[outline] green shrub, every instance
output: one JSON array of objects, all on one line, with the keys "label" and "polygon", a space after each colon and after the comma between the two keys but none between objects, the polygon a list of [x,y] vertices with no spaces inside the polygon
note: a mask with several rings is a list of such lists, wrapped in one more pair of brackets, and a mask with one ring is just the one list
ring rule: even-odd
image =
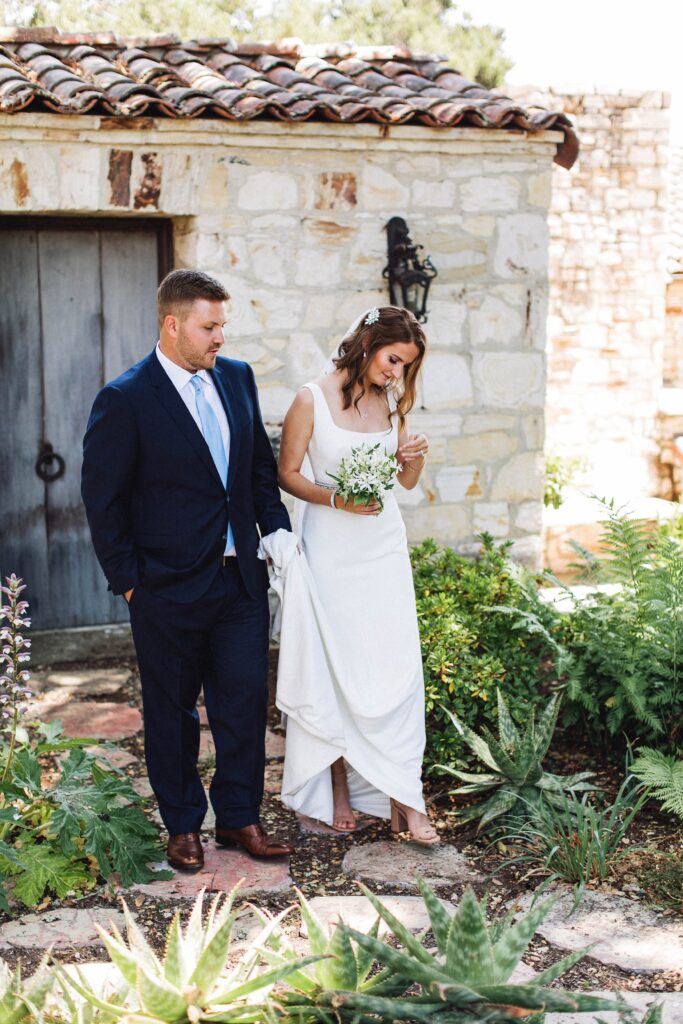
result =
[{"label": "green shrub", "polygon": [[538,599],[536,580],[508,560],[509,543],[496,546],[489,535],[482,534],[482,551],[476,560],[457,555],[451,548],[439,548],[429,539],[413,549],[412,560],[425,678],[427,726],[426,772],[438,763],[466,769],[477,762],[461,736],[453,729],[447,711],[473,729],[497,722],[496,688],[500,688],[514,717],[522,717],[539,698],[539,683],[544,675],[549,645],[541,630],[533,635],[512,623],[511,617],[490,611],[493,606],[503,605],[536,616],[541,623],[553,624],[554,614]]},{"label": "green shrub", "polygon": [[683,549],[677,541],[639,521],[631,520],[611,503],[603,502],[607,512],[599,557],[580,551],[584,579],[596,583],[612,582],[621,585],[617,593],[597,593],[575,603],[574,611],[562,619],[561,634],[567,654],[565,721],[570,724],[581,724],[590,735],[604,742],[613,737],[625,737],[629,742],[646,744],[676,755],[683,746]]}]

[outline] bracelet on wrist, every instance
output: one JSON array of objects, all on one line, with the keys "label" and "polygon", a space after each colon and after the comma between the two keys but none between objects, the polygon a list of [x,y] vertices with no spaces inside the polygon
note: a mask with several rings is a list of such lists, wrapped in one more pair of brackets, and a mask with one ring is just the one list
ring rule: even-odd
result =
[{"label": "bracelet on wrist", "polygon": [[330,504],[331,508],[336,510],[336,506],[335,501],[337,494],[337,490],[333,489],[330,494]]}]

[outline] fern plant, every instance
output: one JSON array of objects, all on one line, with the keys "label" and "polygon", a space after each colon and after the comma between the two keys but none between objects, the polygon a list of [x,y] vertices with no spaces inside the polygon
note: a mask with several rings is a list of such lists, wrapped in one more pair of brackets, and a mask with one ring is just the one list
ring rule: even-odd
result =
[{"label": "fern plant", "polygon": [[485,728],[481,737],[448,711],[453,725],[478,758],[488,767],[490,772],[477,774],[467,773],[447,765],[439,766],[441,770],[463,782],[453,793],[471,795],[490,793],[486,799],[460,812],[461,820],[480,819],[479,828],[487,826],[502,816],[524,820],[542,803],[562,805],[563,794],[590,790],[594,788],[588,781],[592,773],[582,772],[566,776],[560,776],[544,771],[542,764],[553,736],[559,710],[559,700],[557,696],[550,697],[536,720],[534,707],[529,709],[526,727],[522,735],[514,723],[502,693],[498,689],[498,740]]},{"label": "fern plant", "polygon": [[611,502],[602,501],[606,513],[600,556],[592,556],[577,547],[583,579],[592,583],[614,582],[620,585],[616,594],[598,593],[575,603],[574,611],[565,620],[562,639],[567,652],[565,718],[571,724],[580,722],[597,737],[624,735],[631,741],[645,742],[675,754],[683,743],[683,547],[674,539],[630,517]]},{"label": "fern plant", "polygon": [[638,755],[631,764],[630,771],[648,787],[651,796],[660,801],[663,810],[671,813],[683,820],[683,761],[652,748],[645,747],[638,750]]}]

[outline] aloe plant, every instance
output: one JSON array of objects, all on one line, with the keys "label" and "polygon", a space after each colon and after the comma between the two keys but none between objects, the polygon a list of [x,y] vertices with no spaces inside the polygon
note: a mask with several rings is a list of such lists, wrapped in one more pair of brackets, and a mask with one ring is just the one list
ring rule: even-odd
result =
[{"label": "aloe plant", "polygon": [[48,971],[46,960],[44,958],[30,979],[23,980],[20,964],[14,972],[0,959],[0,1021],[4,1024],[37,1024],[43,1020],[42,1012],[47,996],[54,986],[54,979]]},{"label": "aloe plant", "polygon": [[90,987],[81,973],[75,978],[60,970],[60,981],[75,990],[85,1002],[103,1014],[97,1021],[125,1019],[126,1024],[194,1024],[200,1021],[248,1023],[274,1021],[274,1009],[264,1002],[274,984],[318,959],[314,956],[289,962],[259,974],[260,947],[276,929],[282,916],[267,919],[262,931],[234,966],[228,966],[231,934],[236,915],[232,909],[237,888],[230,893],[217,895],[210,905],[206,921],[202,922],[203,890],[196,900],[185,930],[181,927],[179,912],[174,917],[167,931],[164,958],[159,958],[145,939],[124,902],[127,943],[113,925],[111,935],[99,928],[99,933],[112,961],[129,987],[127,995],[104,999]]},{"label": "aloe plant", "polygon": [[540,924],[549,912],[558,896],[535,904],[525,916],[513,921],[514,910],[499,922],[487,923],[485,901],[479,902],[471,889],[467,889],[454,913],[450,913],[424,881],[417,879],[428,912],[437,948],[435,952],[426,949],[421,938],[414,936],[365,886],[361,888],[389,929],[398,946],[388,944],[373,934],[365,934],[341,925],[348,937],[398,979],[410,979],[419,986],[421,992],[398,999],[374,998],[364,993],[330,993],[330,1004],[338,1012],[370,1014],[383,1021],[406,1020],[437,1024],[465,1020],[509,1020],[511,1016],[526,1016],[554,1012],[558,1013],[599,1012],[620,1009],[617,1002],[591,995],[568,992],[547,987],[582,958],[588,950],[572,953],[534,977],[533,981],[523,984],[510,983],[510,978]]},{"label": "aloe plant", "polygon": [[491,770],[487,773],[476,774],[464,772],[447,765],[439,765],[439,769],[465,783],[453,791],[454,794],[468,794],[490,793],[486,799],[460,812],[461,821],[479,818],[479,829],[490,824],[504,814],[511,818],[523,819],[532,816],[535,808],[543,801],[561,807],[564,795],[593,790],[594,786],[587,782],[593,773],[581,772],[566,776],[560,776],[544,771],[542,764],[553,736],[559,711],[558,696],[551,697],[536,720],[534,707],[530,707],[528,720],[523,734],[519,731],[510,714],[502,693],[498,689],[498,740],[486,727],[481,737],[445,708],[453,725],[480,760]]},{"label": "aloe plant", "polygon": [[[377,1024],[375,1016],[368,1018],[354,1009],[347,1012],[336,1004],[339,993],[356,994],[371,1001],[376,997],[395,998],[401,995],[410,984],[410,979],[403,979],[390,968],[378,971],[375,959],[350,941],[346,929],[341,922],[328,930],[301,893],[297,891],[301,916],[307,928],[310,953],[319,959],[307,967],[295,970],[287,979],[286,990],[278,993],[277,998],[281,1020],[291,1020],[307,1024],[311,1022],[353,1022],[357,1024],[367,1019]],[[282,934],[272,934],[268,944],[271,948],[262,950],[262,955],[269,965],[276,968],[296,961],[296,953]],[[379,931],[380,919],[379,915],[367,935],[376,939]]]}]

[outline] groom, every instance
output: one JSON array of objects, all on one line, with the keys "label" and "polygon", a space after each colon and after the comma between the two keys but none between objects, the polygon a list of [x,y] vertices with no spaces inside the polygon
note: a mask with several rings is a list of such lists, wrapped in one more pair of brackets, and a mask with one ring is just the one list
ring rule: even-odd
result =
[{"label": "groom", "polygon": [[266,565],[256,557],[260,536],[291,526],[280,498],[275,462],[261,418],[253,372],[246,363],[219,357],[229,295],[220,282],[196,270],[175,270],[162,281],[157,294],[160,337],[156,348],[142,361],[105,386],[96,397],[85,434],[82,491],[94,547],[111,590],[127,599],[141,677],[148,775],[169,835],[167,857],[171,866],[193,872],[204,866],[199,832],[208,806],[197,768],[200,730],[196,702],[202,688],[216,751],[216,766],[209,792],[216,818],[216,843],[240,847],[256,857],[289,855],[293,848],[266,835],[258,820],[264,780],[269,615]]}]

